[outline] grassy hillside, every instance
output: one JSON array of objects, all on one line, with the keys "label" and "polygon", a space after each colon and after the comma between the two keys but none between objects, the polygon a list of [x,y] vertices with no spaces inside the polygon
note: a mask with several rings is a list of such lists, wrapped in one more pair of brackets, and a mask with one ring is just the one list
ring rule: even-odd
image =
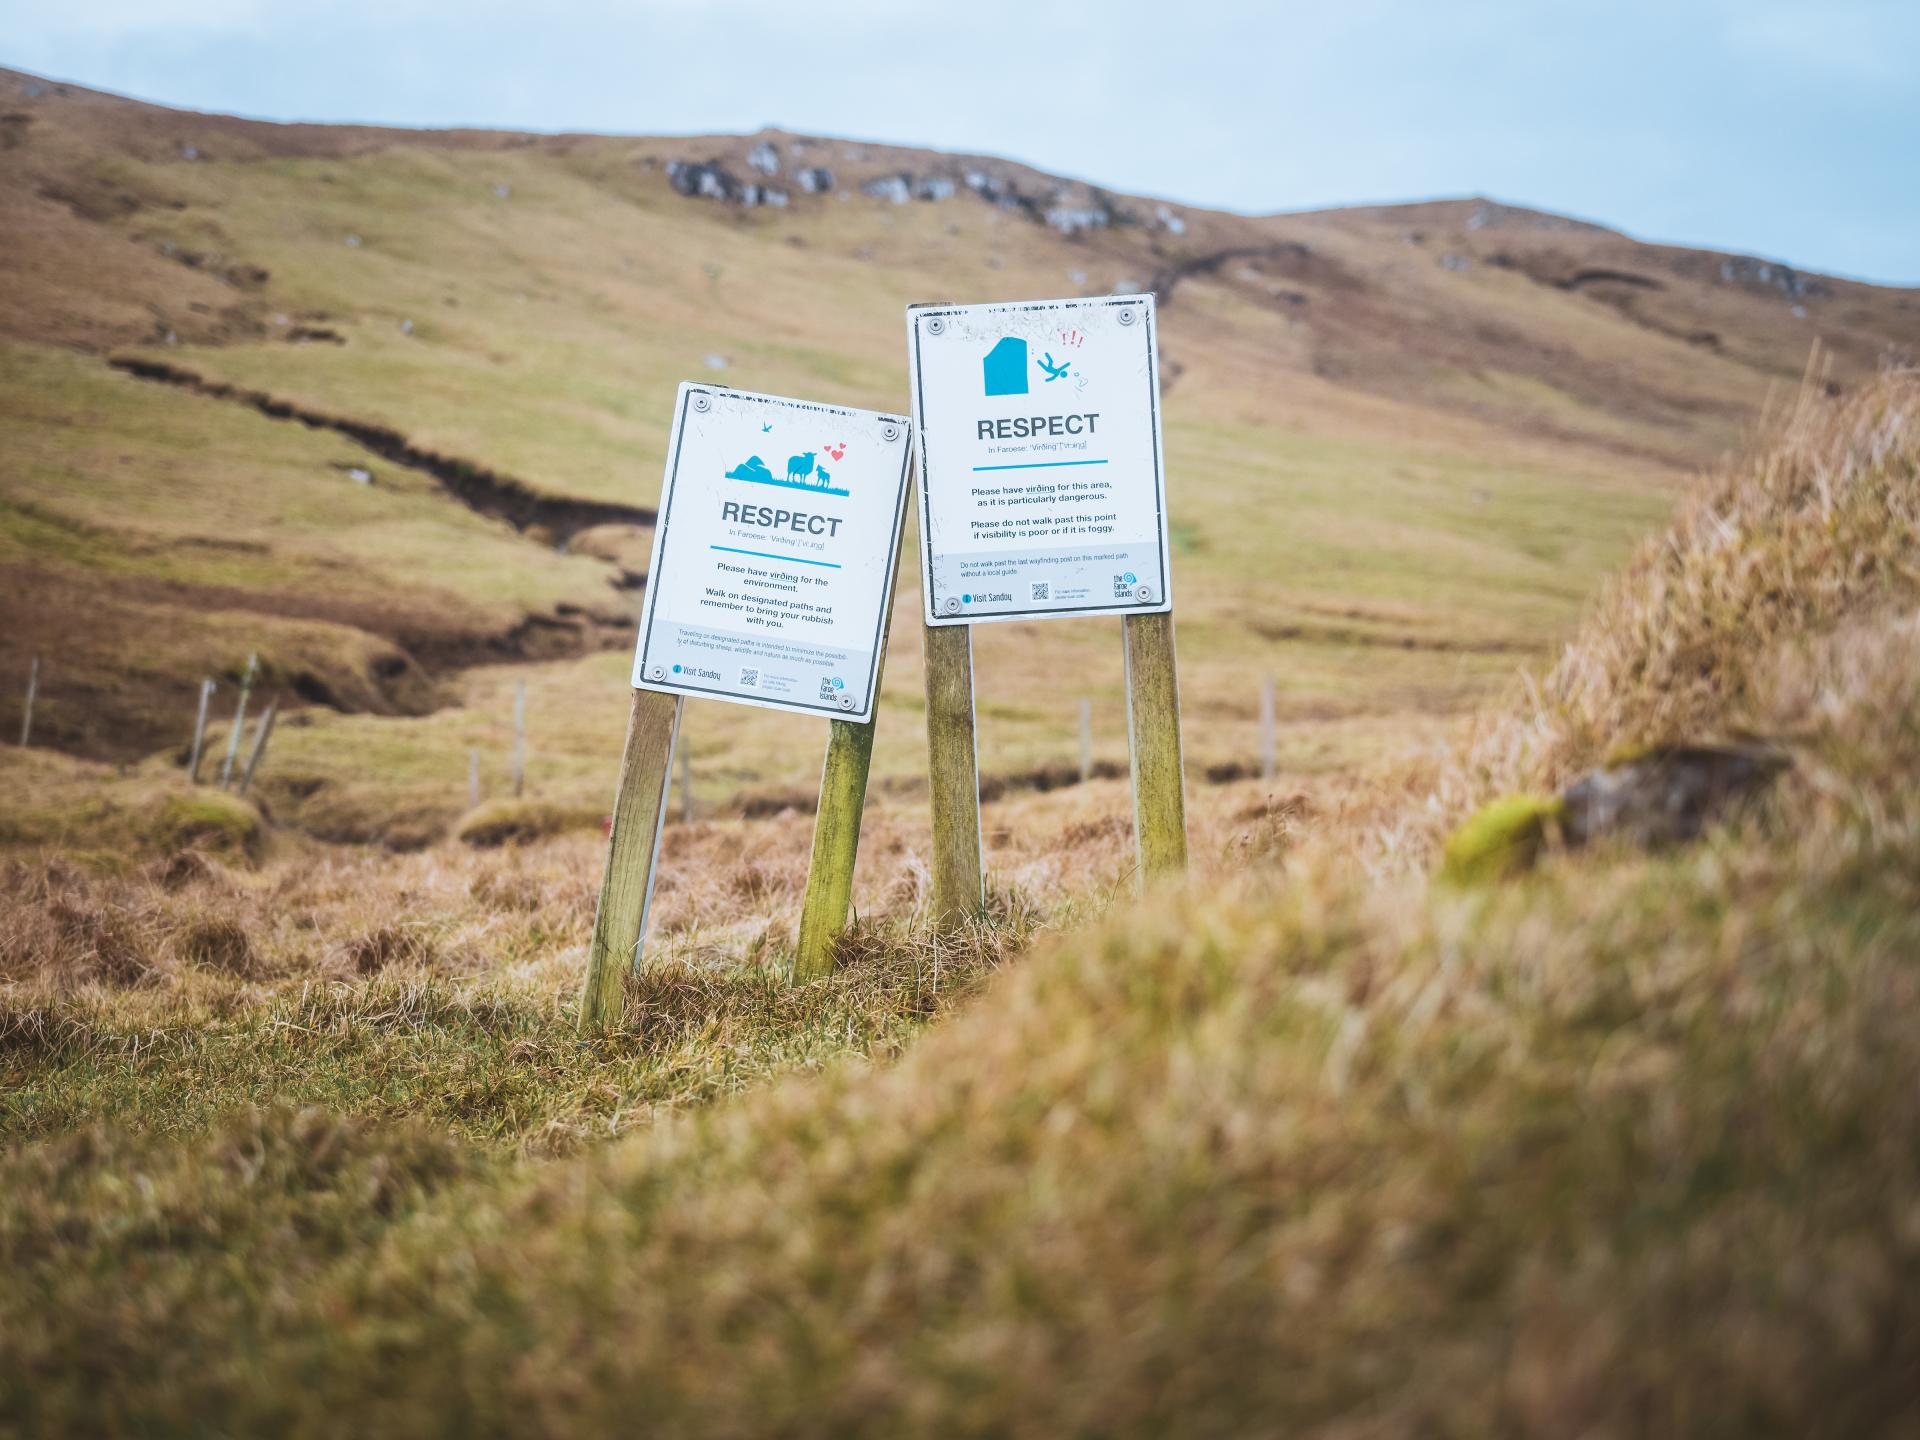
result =
[{"label": "grassy hillside", "polygon": [[[681,1434],[1908,1434],[1916,1416],[1915,967],[1916,547],[1920,534],[1920,384],[1907,372],[1842,401],[1803,396],[1778,441],[1704,486],[1620,577],[1555,669],[1463,746],[1210,831],[1247,873],[1129,906],[981,981],[1030,926],[1017,899],[970,943],[946,950],[873,931],[835,979],[792,991],[703,948],[701,897],[667,892],[677,949],[630,990],[627,1027],[587,1055],[562,1042],[564,956],[585,915],[577,841],[456,864],[447,854],[258,871],[189,860],[118,877],[16,862],[5,934],[8,1152],[0,1217],[0,1415],[32,1432],[544,1433],[627,1424]],[[1513,882],[1461,889],[1424,878],[1449,827],[1502,790],[1556,785],[1623,746],[1764,735],[1793,762],[1771,790],[1688,846],[1555,849]],[[764,905],[782,886],[768,829],[679,827],[677,846],[760,844],[726,913]],[[1085,889],[1056,857],[1124,845],[1124,828],[1094,823],[1069,846],[1034,839],[1022,883]],[[973,1000],[889,1065],[873,1064],[958,992]],[[723,1106],[698,1103],[795,1064],[822,1069]],[[413,930],[362,930],[391,907],[390,885],[421,920]],[[215,1113],[268,1093],[308,1107]]]},{"label": "grassy hillside", "polygon": [[[0,204],[11,242],[0,256],[0,581],[0,676],[44,658],[38,735],[65,752],[123,763],[183,751],[202,674],[233,680],[256,650],[300,724],[282,728],[261,783],[277,820],[323,835],[420,844],[458,819],[472,747],[497,793],[513,681],[528,681],[535,711],[531,783],[541,799],[582,812],[603,806],[624,710],[624,668],[673,388],[684,377],[899,409],[905,303],[1154,288],[1161,298],[1188,749],[1196,776],[1253,759],[1259,676],[1280,675],[1283,763],[1305,775],[1374,755],[1469,707],[1566,634],[1595,578],[1662,514],[1686,473],[1739,441],[1770,386],[1796,382],[1815,337],[1841,390],[1920,337],[1914,297],[1729,257],[1655,247],[1549,216],[1475,201],[1314,215],[1245,218],[1114,195],[996,160],[783,135],[662,139],[281,126],[177,112],[6,73]],[[1123,746],[1118,635],[1110,625],[1056,624],[983,630],[978,663],[984,768],[1002,776],[1073,762],[1077,700],[1090,697],[1103,759]],[[704,806],[762,802],[811,787],[817,760],[764,716],[696,704],[687,722]],[[903,574],[876,764],[896,790],[919,773],[916,575]],[[679,193],[674,162],[702,163],[784,193],[783,207]],[[904,175],[924,200],[866,193]],[[831,170],[831,191],[803,191],[800,170]],[[777,175],[748,164],[760,141],[775,147]],[[20,691],[0,686],[0,724]]]}]

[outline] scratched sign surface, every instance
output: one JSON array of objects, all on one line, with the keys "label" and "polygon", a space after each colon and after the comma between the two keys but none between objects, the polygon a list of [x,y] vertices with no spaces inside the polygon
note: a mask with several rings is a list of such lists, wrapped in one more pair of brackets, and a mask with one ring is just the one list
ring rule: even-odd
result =
[{"label": "scratched sign surface", "polygon": [[1150,295],[1009,304],[911,307],[908,314],[912,400],[919,442],[923,587],[928,624],[1161,611],[1171,608],[1154,303]]},{"label": "scratched sign surface", "polygon": [[909,424],[903,417],[685,383],[679,392],[640,627],[633,682],[634,686],[856,721],[871,718],[906,500]]}]

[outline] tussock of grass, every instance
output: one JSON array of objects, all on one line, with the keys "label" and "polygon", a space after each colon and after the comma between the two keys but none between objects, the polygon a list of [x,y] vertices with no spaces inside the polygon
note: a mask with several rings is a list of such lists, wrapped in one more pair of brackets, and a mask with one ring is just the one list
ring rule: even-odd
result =
[{"label": "tussock of grass", "polygon": [[1908,603],[1920,589],[1920,371],[1896,371],[1836,404],[1809,383],[1751,456],[1712,477],[1688,500],[1670,532],[1646,545],[1607,588],[1592,618],[1541,684],[1526,720],[1498,725],[1473,757],[1475,773],[1510,781],[1502,787],[1555,785],[1616,751],[1671,741],[1734,738],[1766,718],[1756,712],[1758,679],[1783,646],[1883,606]]},{"label": "tussock of grass", "polygon": [[589,807],[569,806],[535,800],[498,800],[485,803],[462,818],[455,833],[462,842],[475,847],[493,847],[542,839],[574,830],[600,829],[605,811]]},{"label": "tussock of grass", "polygon": [[160,808],[154,827],[159,844],[171,852],[195,847],[229,860],[257,860],[265,849],[266,837],[264,823],[258,810],[244,800],[220,791],[198,789],[169,797]]}]

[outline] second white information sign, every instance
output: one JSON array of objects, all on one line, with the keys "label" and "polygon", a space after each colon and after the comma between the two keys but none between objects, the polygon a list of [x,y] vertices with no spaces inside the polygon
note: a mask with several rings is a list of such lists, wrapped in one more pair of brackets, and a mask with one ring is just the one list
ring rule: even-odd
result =
[{"label": "second white information sign", "polygon": [[908,310],[912,399],[919,442],[921,533],[926,620],[932,625],[1064,616],[1164,611],[1171,608],[1164,474],[1161,450],[1155,309],[1151,294],[970,306],[914,306]]},{"label": "second white information sign", "polygon": [[905,508],[909,425],[900,417],[688,383],[679,391],[636,653],[633,686],[860,721],[871,718]]}]

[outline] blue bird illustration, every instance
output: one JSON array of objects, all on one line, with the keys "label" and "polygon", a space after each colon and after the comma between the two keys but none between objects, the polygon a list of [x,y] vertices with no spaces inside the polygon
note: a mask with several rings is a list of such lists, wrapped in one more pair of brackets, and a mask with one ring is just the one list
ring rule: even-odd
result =
[{"label": "blue bird illustration", "polygon": [[1056,365],[1049,351],[1038,363],[1046,373],[1046,382],[1051,382],[1064,377],[1068,372],[1068,365],[1064,363]]},{"label": "blue bird illustration", "polygon": [[773,427],[770,422],[763,422],[762,429],[762,433],[769,433]]}]

